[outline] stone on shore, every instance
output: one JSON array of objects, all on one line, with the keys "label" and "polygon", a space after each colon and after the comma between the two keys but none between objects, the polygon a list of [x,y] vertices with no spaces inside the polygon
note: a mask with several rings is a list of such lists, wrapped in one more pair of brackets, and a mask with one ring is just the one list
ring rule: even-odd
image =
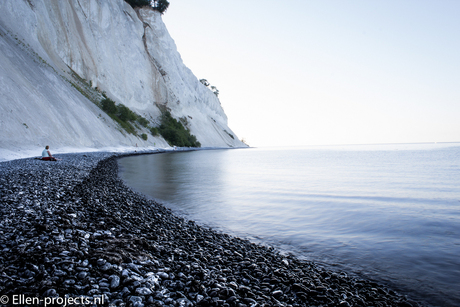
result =
[{"label": "stone on shore", "polygon": [[293,256],[286,256],[271,248],[215,231],[179,217],[163,206],[127,188],[118,177],[117,156],[109,153],[69,154],[60,156],[61,161],[54,162],[26,159],[0,163],[0,273],[0,293],[11,299],[13,294],[41,297],[71,297],[100,298],[114,306],[420,306],[416,303],[381,285],[342,273],[327,270],[307,261],[301,261]]}]

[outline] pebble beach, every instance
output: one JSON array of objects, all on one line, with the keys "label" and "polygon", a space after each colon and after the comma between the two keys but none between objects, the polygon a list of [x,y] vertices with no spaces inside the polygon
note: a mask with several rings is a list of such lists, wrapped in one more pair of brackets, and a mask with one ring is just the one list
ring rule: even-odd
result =
[{"label": "pebble beach", "polygon": [[414,307],[423,305],[382,285],[360,278],[347,272],[334,271],[280,252],[272,247],[258,244],[222,233],[175,215],[170,209],[128,188],[118,176],[117,158],[128,154],[106,153],[57,154],[58,161],[43,161],[31,158],[0,162],[0,305],[11,306],[21,302],[23,306],[48,305],[62,306],[76,304],[92,306],[351,306],[389,306]]}]

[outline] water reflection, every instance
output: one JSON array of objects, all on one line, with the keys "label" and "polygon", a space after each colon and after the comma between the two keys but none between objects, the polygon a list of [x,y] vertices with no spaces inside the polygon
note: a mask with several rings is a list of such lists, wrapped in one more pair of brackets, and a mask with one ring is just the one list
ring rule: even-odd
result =
[{"label": "water reflection", "polygon": [[459,148],[441,150],[319,150],[231,150],[165,153],[160,155],[127,157],[120,160],[121,176],[128,184],[144,194],[153,196],[169,207],[190,219],[242,237],[259,237],[266,243],[297,253],[310,260],[338,265],[347,270],[367,272],[371,278],[395,281],[402,287],[429,297],[432,302],[443,302],[442,306],[456,306],[446,301],[460,300],[460,264],[458,256],[460,252],[460,172]]},{"label": "water reflection", "polygon": [[[176,211],[185,215],[192,215],[197,221],[212,225],[214,220],[223,219],[231,213],[231,209],[225,202],[223,187],[226,186],[226,178],[225,163],[221,163],[222,155],[210,155],[204,159],[197,159],[195,155],[204,153],[200,152],[174,152],[155,155],[154,159],[148,155],[123,158],[120,164],[121,171],[125,180],[138,191],[144,194],[149,195]],[[206,187],[206,195],[202,195],[203,190],[196,188],[197,184],[202,187]]]}]

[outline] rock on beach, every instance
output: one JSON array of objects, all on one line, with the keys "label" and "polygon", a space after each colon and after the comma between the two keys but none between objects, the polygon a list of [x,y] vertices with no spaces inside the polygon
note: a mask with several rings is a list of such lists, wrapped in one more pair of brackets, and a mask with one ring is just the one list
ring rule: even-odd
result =
[{"label": "rock on beach", "polygon": [[104,305],[117,306],[343,306],[420,306],[420,304],[376,283],[319,267],[312,262],[302,261],[291,255],[283,255],[273,248],[221,233],[174,215],[169,209],[129,189],[118,177],[117,154],[108,153],[58,155],[62,160],[54,162],[24,159],[0,163],[0,285],[1,305],[11,303],[14,295],[21,294],[29,297],[58,298],[103,299]]}]

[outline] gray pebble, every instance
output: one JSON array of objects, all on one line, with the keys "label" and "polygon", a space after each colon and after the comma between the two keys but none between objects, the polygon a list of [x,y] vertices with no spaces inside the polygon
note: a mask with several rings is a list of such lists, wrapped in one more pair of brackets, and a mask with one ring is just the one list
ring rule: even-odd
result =
[{"label": "gray pebble", "polygon": [[116,275],[112,275],[109,277],[110,283],[110,288],[113,289],[118,288],[120,284],[120,277]]},{"label": "gray pebble", "polygon": [[145,287],[140,287],[138,288],[137,288],[135,292],[136,292],[136,294],[145,296],[146,295],[151,295],[153,292],[149,288]]},{"label": "gray pebble", "polygon": [[354,277],[343,272],[337,273],[316,267],[314,263],[282,255],[274,249],[220,233],[174,215],[172,211],[126,187],[117,176],[117,161],[112,153],[62,154],[62,160],[53,164],[31,159],[18,160],[0,163],[0,265],[2,269],[0,287],[4,293],[20,293],[33,296],[37,293],[46,297],[62,296],[71,293],[96,297],[105,293],[104,300],[108,306],[217,306],[363,306],[379,303],[383,306],[418,306],[419,304],[375,283]]}]

